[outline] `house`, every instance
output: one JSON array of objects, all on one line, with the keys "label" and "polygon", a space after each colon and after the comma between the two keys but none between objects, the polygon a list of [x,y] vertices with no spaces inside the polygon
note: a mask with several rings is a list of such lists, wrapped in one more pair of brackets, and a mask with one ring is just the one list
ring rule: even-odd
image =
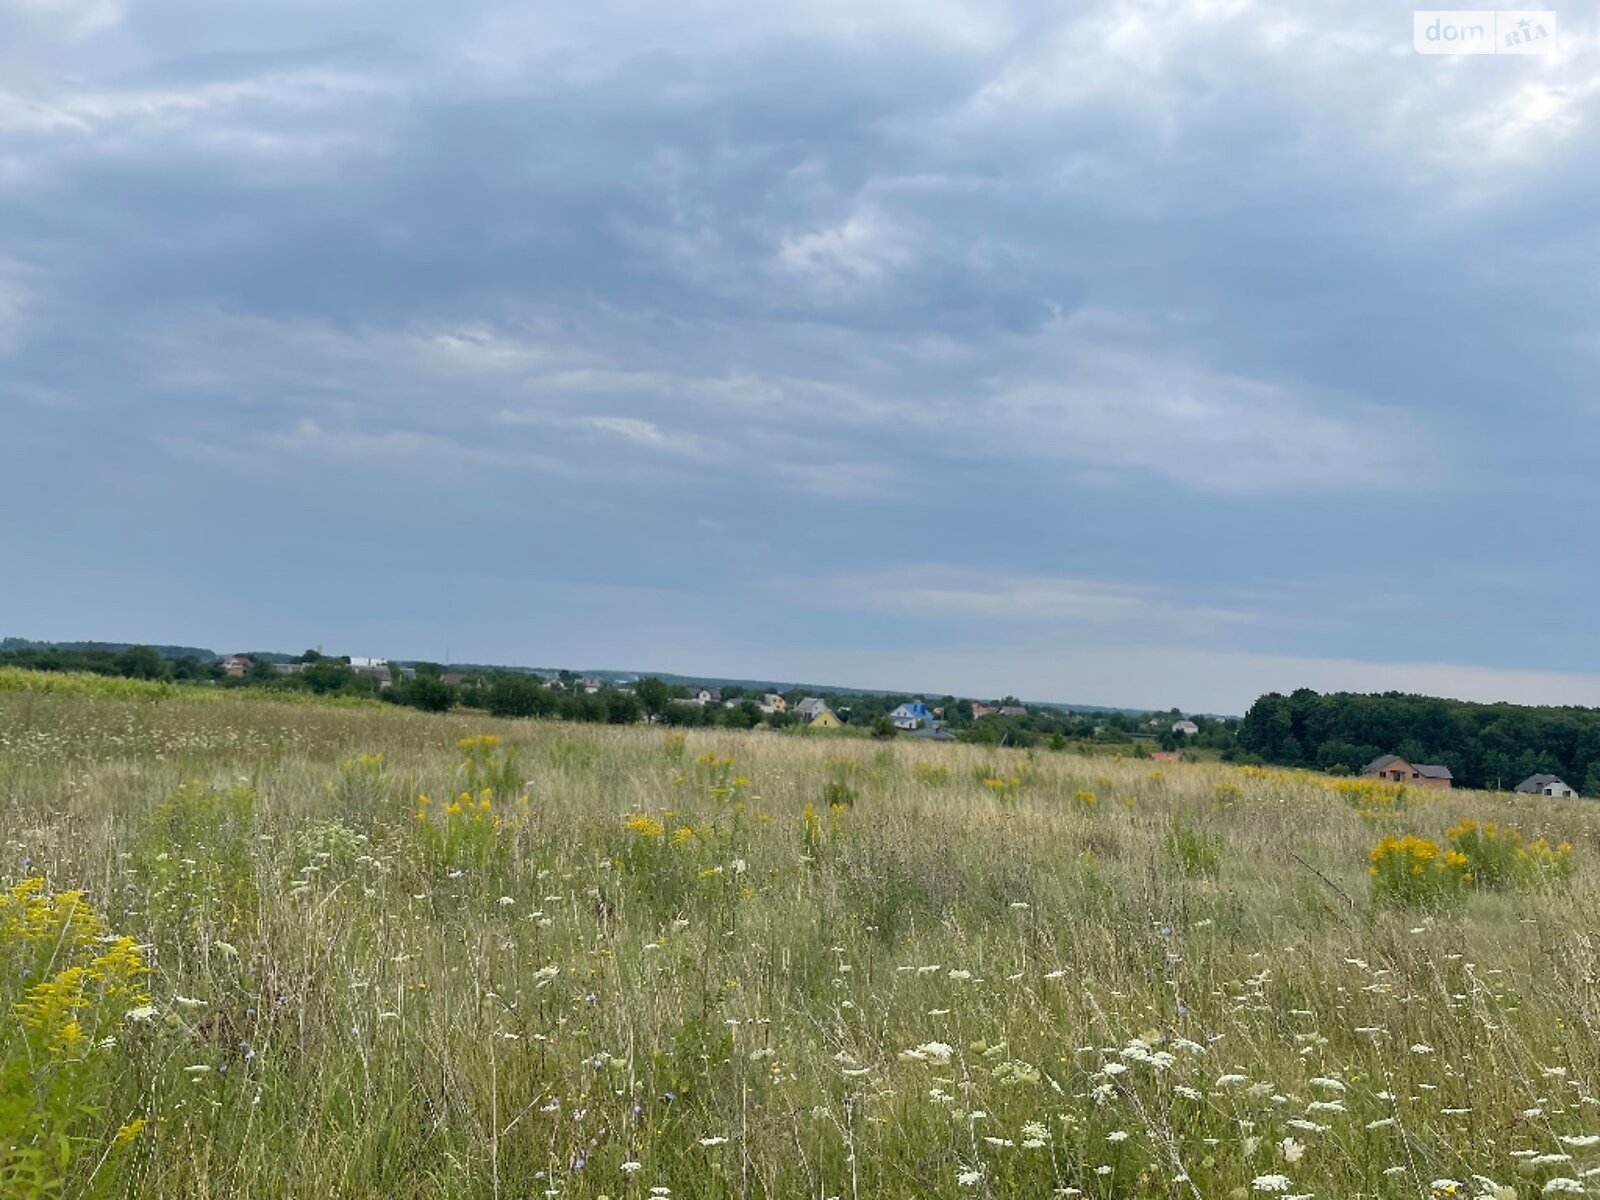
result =
[{"label": "house", "polygon": [[465,673],[456,671],[445,671],[440,676],[441,681],[449,685],[458,687],[462,686],[465,680]]},{"label": "house", "polygon": [[272,664],[272,668],[277,674],[287,676],[296,675],[304,673],[308,664],[303,662],[283,662]]},{"label": "house", "polygon": [[1182,754],[1178,751],[1152,751],[1150,754],[1150,760],[1160,762],[1182,762]]},{"label": "house", "polygon": [[1173,723],[1170,729],[1173,733],[1191,737],[1199,734],[1200,730],[1198,725],[1191,720],[1183,719]]},{"label": "house", "polygon": [[1578,793],[1557,776],[1550,774],[1534,774],[1515,787],[1515,793],[1536,794],[1554,797],[1574,797]]},{"label": "house", "polygon": [[246,655],[233,655],[221,660],[219,665],[226,676],[231,677],[242,677],[253,664],[253,660]]},{"label": "house", "polygon": [[1028,711],[1024,705],[987,705],[974,701],[971,706],[974,719],[989,716],[998,716],[1015,717],[1026,716]]},{"label": "house", "polygon": [[889,720],[899,729],[909,731],[915,730],[923,725],[931,725],[934,720],[933,714],[926,706],[922,700],[918,699],[898,706],[888,714]]},{"label": "house", "polygon": [[602,690],[605,685],[603,680],[595,677],[584,677],[579,681],[578,685],[585,694],[595,694]]},{"label": "house", "polygon": [[721,703],[722,699],[720,688],[704,686],[696,686],[688,688],[688,699],[700,705]]},{"label": "house", "polygon": [[825,701],[815,697],[806,697],[795,707],[794,711],[803,722],[809,723],[822,713],[829,711]]},{"label": "house", "polygon": [[392,685],[393,679],[391,669],[386,659],[369,657],[351,657],[349,665],[356,675],[373,679],[377,682],[380,688],[386,688]]},{"label": "house", "polygon": [[1447,767],[1441,765],[1411,764],[1397,755],[1389,754],[1380,757],[1367,765],[1360,773],[1361,777],[1377,779],[1395,783],[1406,783],[1448,789],[1453,786],[1453,775]]},{"label": "house", "polygon": [[785,697],[777,693],[766,693],[763,697],[760,706],[762,713],[779,713],[787,711],[788,705]]},{"label": "house", "polygon": [[807,722],[807,728],[836,729],[843,725],[835,714],[824,706],[814,717]]},{"label": "house", "polygon": [[957,740],[956,736],[947,729],[932,725],[925,725],[910,731],[911,736],[925,740],[940,742],[953,742]]}]

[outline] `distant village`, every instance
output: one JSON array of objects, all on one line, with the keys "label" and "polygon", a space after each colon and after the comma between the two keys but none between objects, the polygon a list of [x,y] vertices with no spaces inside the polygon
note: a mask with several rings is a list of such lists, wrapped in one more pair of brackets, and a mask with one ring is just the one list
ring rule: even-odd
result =
[{"label": "distant village", "polygon": [[[937,699],[865,692],[810,694],[803,690],[706,683],[668,684],[651,677],[602,677],[571,672],[507,672],[488,669],[447,669],[434,664],[400,664],[383,658],[355,656],[331,660],[309,653],[297,660],[279,661],[240,653],[222,658],[216,666],[224,680],[290,679],[328,670],[319,664],[336,661],[378,694],[405,703],[405,692],[425,691],[429,683],[457,690],[459,703],[509,715],[583,715],[571,703],[539,703],[527,693],[533,686],[558,698],[591,697],[622,718],[675,726],[700,725],[870,731],[882,736],[903,735],[932,742],[987,741],[1010,745],[1060,744],[1070,738],[1138,743],[1151,757],[1174,760],[1205,742],[1212,751],[1224,750],[1233,737],[1230,721],[1203,717],[1189,718],[1176,711],[1145,716],[1116,710],[1079,713],[1054,706],[1031,707],[1012,697],[978,701],[948,696]],[[638,700],[636,708],[623,702],[623,697]]]},{"label": "distant village", "polygon": [[194,647],[42,642],[0,638],[0,666],[109,675],[187,685],[258,688],[377,699],[433,712],[475,708],[497,717],[546,717],[596,723],[785,730],[1058,750],[1090,744],[1164,762],[1189,759],[1271,763],[1420,789],[1484,788],[1550,797],[1600,795],[1600,710],[1489,705],[1394,693],[1267,693],[1241,719],[1196,714],[1025,704],[1013,696],[978,699],[920,696],[619,674],[447,665],[373,657],[241,652],[222,656]]}]

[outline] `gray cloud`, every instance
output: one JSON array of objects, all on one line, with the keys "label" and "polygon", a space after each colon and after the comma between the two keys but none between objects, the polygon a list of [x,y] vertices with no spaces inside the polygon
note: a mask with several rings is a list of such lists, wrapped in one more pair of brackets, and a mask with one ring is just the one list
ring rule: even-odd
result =
[{"label": "gray cloud", "polygon": [[[1569,563],[1590,540],[1582,481],[1596,450],[1592,196],[1600,88],[1594,27],[1571,14],[1564,53],[1547,59],[1436,61],[1411,54],[1405,17],[1351,2],[1316,8],[1242,0],[1109,0],[1081,6],[872,0],[768,10],[717,3],[512,6],[487,0],[451,7],[239,3],[203,12],[169,1],[29,0],[0,14],[0,400],[11,419],[0,498],[14,504],[40,487],[46,446],[84,474],[58,519],[80,530],[117,505],[157,527],[176,518],[153,473],[178,469],[238,489],[235,523],[260,510],[268,538],[297,528],[268,481],[286,475],[338,518],[349,480],[410,471],[457,525],[499,537],[570,565],[597,549],[741,603],[760,603],[774,579],[859,577],[888,563],[933,562],[1014,581],[1153,579],[1188,607],[1240,613],[1228,650],[1293,658],[1600,666],[1583,614],[1560,593],[1531,593],[1526,626],[1512,629],[1451,580],[1471,562],[1510,576]],[[1352,621],[1342,596],[1311,585],[1389,542],[1400,548],[1409,603],[1390,620]],[[805,621],[817,648],[900,636],[866,612]],[[417,496],[391,483],[395,517],[361,536],[413,548]],[[152,463],[133,502],[109,483],[131,452]],[[708,526],[717,523],[720,558],[686,568]],[[955,624],[964,614],[920,592],[915,602]],[[1271,620],[1290,581],[1299,621]],[[605,572],[580,566],[571,587],[597,586]],[[1574,590],[1597,582],[1569,564]]]}]

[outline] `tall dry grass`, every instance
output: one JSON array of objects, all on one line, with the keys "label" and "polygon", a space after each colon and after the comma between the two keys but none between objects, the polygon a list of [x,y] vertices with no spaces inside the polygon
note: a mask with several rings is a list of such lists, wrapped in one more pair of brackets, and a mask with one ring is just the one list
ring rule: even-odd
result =
[{"label": "tall dry grass", "polygon": [[[103,1019],[115,1063],[76,1128],[66,1190],[147,1196],[684,1197],[1486,1195],[1584,1189],[1600,1163],[1600,969],[1593,940],[1600,823],[1587,803],[1452,792],[1382,801],[1342,794],[1317,776],[928,745],[591,727],[281,705],[245,697],[187,706],[55,693],[0,696],[0,885],[41,874],[53,889],[82,888],[110,930],[135,936],[153,969],[144,1020]],[[1431,912],[1373,903],[1366,857],[1380,837],[1405,831],[1435,838],[1463,817],[1496,820],[1573,844],[1577,875],[1562,888],[1473,896]],[[483,733],[499,746],[457,747]]]}]

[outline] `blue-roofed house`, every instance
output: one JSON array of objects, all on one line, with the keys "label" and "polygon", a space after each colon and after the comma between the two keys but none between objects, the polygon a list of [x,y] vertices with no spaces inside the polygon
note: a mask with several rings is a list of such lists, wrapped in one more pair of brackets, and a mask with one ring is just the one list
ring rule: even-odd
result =
[{"label": "blue-roofed house", "polygon": [[897,728],[910,731],[925,725],[931,725],[935,722],[933,714],[920,699],[900,705],[889,713],[889,719]]}]

